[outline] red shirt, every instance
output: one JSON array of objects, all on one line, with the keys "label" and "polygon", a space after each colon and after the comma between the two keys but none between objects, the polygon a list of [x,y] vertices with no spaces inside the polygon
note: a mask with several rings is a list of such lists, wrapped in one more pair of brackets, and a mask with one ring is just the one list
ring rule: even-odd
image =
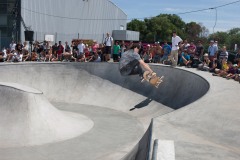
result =
[{"label": "red shirt", "polygon": [[64,49],[65,48],[61,45],[59,45],[58,48],[57,54],[59,55],[63,53]]}]

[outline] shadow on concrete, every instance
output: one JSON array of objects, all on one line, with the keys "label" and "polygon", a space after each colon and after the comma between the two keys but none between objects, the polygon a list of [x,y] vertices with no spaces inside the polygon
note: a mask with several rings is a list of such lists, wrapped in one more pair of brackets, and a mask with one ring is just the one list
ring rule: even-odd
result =
[{"label": "shadow on concrete", "polygon": [[148,106],[148,104],[153,100],[150,98],[148,98],[146,99],[133,107],[133,108],[130,109],[130,111],[133,111],[134,109],[138,109]]}]

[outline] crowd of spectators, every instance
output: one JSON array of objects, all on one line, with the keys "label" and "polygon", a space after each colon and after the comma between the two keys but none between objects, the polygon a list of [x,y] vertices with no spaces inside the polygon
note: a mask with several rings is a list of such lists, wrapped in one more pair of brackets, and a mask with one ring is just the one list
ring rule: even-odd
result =
[{"label": "crowd of spectators", "polygon": [[[116,41],[111,44],[113,40],[112,37],[106,39],[106,41],[110,39],[110,44],[106,47],[106,43],[99,44],[95,40],[91,45],[87,44],[84,44],[82,39],[78,42],[72,41],[70,45],[67,41],[63,46],[61,41],[52,45],[51,43],[46,41],[42,42],[35,41],[30,47],[30,44],[26,42],[22,43],[15,43],[13,40],[7,49],[4,47],[0,53],[0,62],[20,62],[27,61],[50,62],[58,61],[63,62],[107,62],[111,59],[105,54],[109,54],[109,48],[111,48],[112,56],[114,62],[118,62],[124,52],[130,48],[133,42]],[[219,47],[216,41],[211,40],[209,43],[209,46],[204,46],[200,40],[196,43],[192,40],[189,44],[187,40],[184,40],[178,52],[178,61],[177,65],[192,68],[198,68],[199,70],[211,72],[213,76],[223,77],[227,79],[233,79],[240,82],[240,49],[238,49],[237,54],[234,55],[234,59],[230,60],[228,52],[226,46]],[[165,40],[164,43],[159,43],[149,44],[138,42],[141,47],[139,53],[141,57],[145,63],[157,63],[171,65],[170,57],[171,51],[171,46]]]}]

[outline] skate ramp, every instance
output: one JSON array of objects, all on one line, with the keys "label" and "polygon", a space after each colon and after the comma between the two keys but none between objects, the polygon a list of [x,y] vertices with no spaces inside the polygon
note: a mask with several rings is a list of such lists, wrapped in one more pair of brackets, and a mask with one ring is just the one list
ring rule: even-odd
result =
[{"label": "skate ramp", "polygon": [[43,93],[35,89],[18,84],[14,83],[0,83],[0,126],[0,148],[17,147],[23,147],[37,145],[42,145],[47,143],[51,143],[65,140],[73,138],[79,136],[84,133],[89,131],[93,126],[93,122],[88,118],[86,116],[74,113],[60,111],[53,106],[48,101],[43,95]]},{"label": "skate ramp", "polygon": [[[119,121],[109,127],[104,127],[105,134],[110,134],[103,138],[89,132],[89,135],[98,137],[98,139],[105,139],[106,142],[115,138],[111,132],[114,131],[124,134],[125,138],[121,139],[122,135],[116,135],[116,142],[110,141],[112,146],[96,150],[92,149],[97,145],[93,142],[82,142],[75,140],[75,142],[62,140],[64,142],[56,145],[53,140],[50,146],[57,149],[52,150],[43,145],[39,148],[34,148],[34,154],[30,150],[20,149],[16,153],[25,153],[37,159],[42,159],[37,152],[40,150],[46,152],[46,156],[53,159],[58,153],[58,159],[71,159],[78,159],[80,155],[84,160],[87,156],[90,159],[113,159],[113,157],[119,159],[123,157],[134,147],[144,134],[152,118],[161,116],[172,112],[176,109],[178,109],[194,102],[206,94],[209,88],[209,83],[201,77],[195,74],[183,70],[173,69],[168,67],[155,65],[151,66],[158,75],[164,75],[164,83],[157,89],[146,82],[141,84],[138,76],[131,76],[123,77],[118,73],[118,63],[23,63],[21,64],[2,64],[0,67],[4,71],[0,77],[0,81],[6,83],[15,83],[30,87],[41,91],[51,104],[62,110],[68,111],[69,108],[71,112],[77,111],[84,105],[93,106],[94,110],[102,109],[110,111],[117,111],[114,117],[108,116],[104,120],[109,117],[114,118],[122,116],[126,118],[126,123],[133,128],[118,128]],[[145,137],[135,149],[135,151],[130,153],[130,157],[137,157],[141,150],[147,151],[141,148],[145,144],[149,144]],[[59,151],[67,146],[80,149],[73,149],[60,153]],[[76,142],[85,144],[83,149]],[[0,151],[0,155],[9,156],[4,153]],[[17,151],[12,148],[9,152]],[[110,119],[103,123],[110,123]],[[131,123],[127,122],[131,118]],[[89,147],[87,151],[83,150]],[[83,154],[81,150],[85,151]],[[99,154],[96,156],[93,154]],[[117,131],[116,128],[120,129]]]}]

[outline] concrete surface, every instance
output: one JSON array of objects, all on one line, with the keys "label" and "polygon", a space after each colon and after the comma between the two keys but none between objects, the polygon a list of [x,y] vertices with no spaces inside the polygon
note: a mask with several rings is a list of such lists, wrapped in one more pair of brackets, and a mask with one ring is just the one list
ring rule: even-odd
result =
[{"label": "concrete surface", "polygon": [[[240,110],[237,95],[240,95],[240,85],[236,82],[217,77],[210,76],[211,73],[201,72],[194,69],[174,68],[158,65],[152,65],[153,70],[159,74],[165,76],[164,83],[157,89],[146,83],[140,83],[138,76],[123,77],[119,75],[118,69],[118,64],[114,63],[24,63],[20,64],[0,64],[2,71],[0,81],[7,83],[16,83],[42,91],[44,96],[56,107],[64,112],[73,112],[84,115],[91,119],[94,123],[94,127],[86,133],[74,138],[37,146],[0,148],[0,160],[25,159],[37,159],[41,160],[50,159],[55,159],[59,160],[64,159],[81,159],[85,160],[96,159],[131,159],[128,157],[137,157],[136,155],[143,147],[147,141],[143,143],[138,143],[144,133],[147,129],[152,118],[153,118],[153,129],[150,137],[152,141],[156,139],[169,140],[174,142],[176,159],[180,160],[191,159],[209,159],[213,160],[222,159],[238,160],[240,156],[239,117]],[[138,146],[138,151],[134,152],[134,146]],[[151,159],[152,147],[151,145],[149,151]],[[0,128],[3,129],[6,124],[1,124]]]},{"label": "concrete surface", "polygon": [[93,121],[87,117],[83,115],[70,112],[63,112],[57,109],[43,96],[42,92],[38,91],[35,89],[18,84],[12,83],[0,83],[0,127],[0,148],[19,147],[24,147],[29,146],[40,145],[71,139],[87,132],[93,127]]}]

